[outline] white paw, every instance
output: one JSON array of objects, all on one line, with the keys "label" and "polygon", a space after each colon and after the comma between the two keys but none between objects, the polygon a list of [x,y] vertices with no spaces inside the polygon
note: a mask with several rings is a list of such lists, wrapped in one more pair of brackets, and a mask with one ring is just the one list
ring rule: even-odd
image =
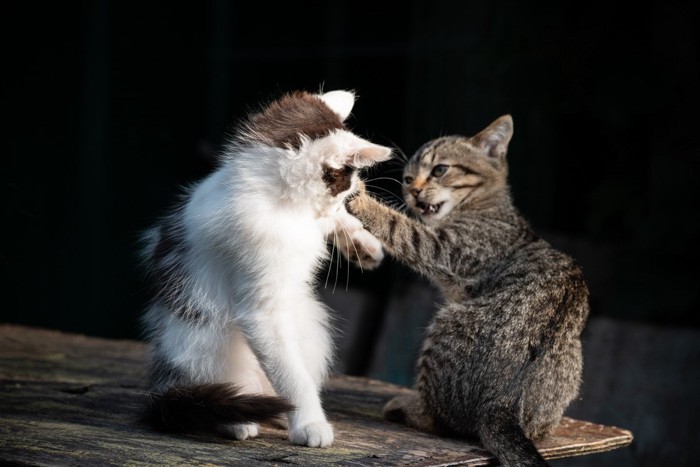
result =
[{"label": "white paw", "polygon": [[352,244],[349,248],[348,256],[352,262],[366,270],[372,270],[379,266],[383,259],[384,255],[381,242],[366,230],[362,229],[357,231],[352,234]]},{"label": "white paw", "polygon": [[237,424],[225,425],[220,427],[222,434],[230,438],[238,440],[245,440],[245,439],[257,437],[259,433],[257,424],[252,423],[250,424]]},{"label": "white paw", "polygon": [[325,421],[319,421],[310,423],[298,428],[290,429],[289,438],[291,443],[297,445],[303,445],[311,447],[327,447],[332,444],[334,437],[332,425]]}]

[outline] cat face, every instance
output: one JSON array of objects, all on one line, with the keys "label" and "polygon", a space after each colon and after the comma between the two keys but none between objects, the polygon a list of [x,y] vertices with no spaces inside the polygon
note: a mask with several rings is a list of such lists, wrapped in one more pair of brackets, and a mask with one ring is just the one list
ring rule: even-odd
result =
[{"label": "cat face", "polygon": [[244,125],[239,137],[243,144],[274,148],[277,155],[270,168],[280,176],[279,198],[290,200],[294,203],[312,205],[318,216],[324,216],[339,208],[346,196],[354,192],[357,184],[357,170],[390,159],[391,149],[369,142],[348,130],[344,122],[351,112],[355,99],[354,93],[346,91],[333,91],[322,94],[314,94],[301,91],[286,95],[271,103],[260,112],[251,116]]},{"label": "cat face", "polygon": [[442,137],[428,142],[414,154],[404,169],[403,180],[404,197],[407,204],[422,221],[430,225],[438,225],[456,209],[475,209],[484,204],[495,192],[506,190],[507,164],[505,158],[508,144],[512,136],[513,128],[512,118],[506,114],[495,121],[485,129],[473,137],[453,136]]}]

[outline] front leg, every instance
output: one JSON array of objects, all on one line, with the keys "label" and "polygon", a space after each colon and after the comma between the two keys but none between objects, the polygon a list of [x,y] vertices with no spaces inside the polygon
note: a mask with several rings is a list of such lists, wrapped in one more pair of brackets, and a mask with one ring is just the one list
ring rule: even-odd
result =
[{"label": "front leg", "polygon": [[[330,345],[324,344],[330,341],[321,315],[311,316],[302,316],[304,323],[296,323],[298,318],[289,313],[291,306],[300,310],[321,309],[311,298],[290,295],[280,306],[262,306],[249,315],[241,319],[239,324],[272,385],[276,393],[289,401],[295,408],[289,415],[289,439],[294,444],[312,447],[326,447],[331,445],[334,437],[332,426],[328,423],[321,405],[320,389],[327,367],[327,362],[330,357]],[[299,327],[303,324],[313,330],[315,335],[311,338],[299,334]],[[305,346],[313,345],[315,352],[311,358]]]},{"label": "front leg", "polygon": [[381,241],[387,251],[399,260],[419,273],[428,275],[453,276],[453,271],[448,267],[451,263],[450,250],[446,244],[447,237],[443,238],[430,227],[420,223],[388,207],[369,196],[362,188],[358,193],[347,200],[346,205],[348,212],[360,220],[368,231]]},{"label": "front leg", "polygon": [[333,239],[335,245],[348,260],[363,270],[370,270],[374,269],[380,265],[384,257],[382,245],[378,239],[365,229],[360,221],[348,213],[344,208],[342,208],[333,219],[334,224]]}]

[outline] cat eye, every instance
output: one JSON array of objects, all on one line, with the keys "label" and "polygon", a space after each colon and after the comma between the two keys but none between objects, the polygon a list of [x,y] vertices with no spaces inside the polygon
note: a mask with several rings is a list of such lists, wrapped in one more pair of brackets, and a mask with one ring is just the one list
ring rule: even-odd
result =
[{"label": "cat eye", "polygon": [[405,176],[403,180],[406,185],[411,184],[413,182],[414,178],[410,176]]},{"label": "cat eye", "polygon": [[445,174],[449,167],[448,165],[443,164],[439,164],[432,168],[431,175],[434,177],[440,177]]}]

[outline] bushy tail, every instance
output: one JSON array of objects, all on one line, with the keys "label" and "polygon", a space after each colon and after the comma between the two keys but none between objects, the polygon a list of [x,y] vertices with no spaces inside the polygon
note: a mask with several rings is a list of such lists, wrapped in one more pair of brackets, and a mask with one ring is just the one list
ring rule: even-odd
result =
[{"label": "bushy tail", "polygon": [[150,402],[145,420],[160,431],[177,432],[214,432],[220,424],[249,423],[271,421],[295,408],[284,399],[279,397],[247,394],[240,394],[237,388],[230,384],[218,383],[184,387],[175,387],[162,394],[150,393]]},{"label": "bushy tail", "polygon": [[516,417],[506,410],[498,409],[485,411],[478,427],[478,435],[484,447],[497,457],[502,464],[507,467],[544,467],[548,465],[539,453],[531,440],[527,438]]}]

